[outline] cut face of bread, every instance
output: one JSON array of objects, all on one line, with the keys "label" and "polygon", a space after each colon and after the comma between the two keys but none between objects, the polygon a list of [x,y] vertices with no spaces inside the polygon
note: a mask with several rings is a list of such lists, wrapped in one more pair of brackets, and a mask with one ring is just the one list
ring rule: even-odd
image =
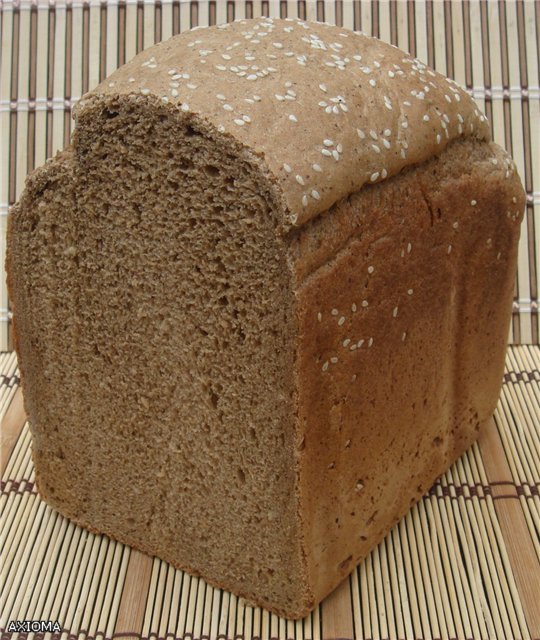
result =
[{"label": "cut face of bread", "polygon": [[17,264],[17,328],[22,352],[33,350],[23,366],[27,386],[40,389],[35,400],[28,396],[40,493],[76,521],[124,540],[231,588],[248,592],[243,585],[256,579],[261,597],[285,610],[297,602],[301,584],[300,530],[297,522],[293,461],[294,411],[292,287],[283,241],[274,233],[275,217],[262,176],[230,149],[181,119],[170,118],[164,108],[150,109],[145,101],[124,101],[97,106],[80,125],[76,151],[59,158],[36,176],[13,219],[15,242],[10,260]]},{"label": "cut face of bread", "polygon": [[[501,383],[524,193],[512,162],[488,137],[485,120],[465,93],[394,48],[326,26],[276,21],[244,21],[227,29],[185,34],[142,54],[80,102],[72,146],[32,174],[9,219],[7,268],[17,350],[32,436],[38,491],[53,507],[83,526],[125,542],[287,617],[301,618],[341,582],[475,438],[494,410]],[[234,45],[264,27],[271,39],[260,39],[268,81],[259,88],[222,61],[249,52]],[[325,63],[327,55],[349,59],[349,75]],[[172,98],[175,84],[185,80],[189,103]],[[428,108],[415,87],[419,80],[431,88]],[[363,83],[375,73],[381,90],[372,95]],[[317,104],[344,97],[337,114]],[[176,80],[180,58],[190,71]],[[330,117],[314,130],[320,110]]]}]

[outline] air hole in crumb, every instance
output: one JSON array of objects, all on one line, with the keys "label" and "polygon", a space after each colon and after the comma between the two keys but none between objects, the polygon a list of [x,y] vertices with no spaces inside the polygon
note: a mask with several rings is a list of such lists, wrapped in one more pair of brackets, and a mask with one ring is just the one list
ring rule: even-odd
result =
[{"label": "air hole in crumb", "polygon": [[433,446],[438,447],[442,444],[443,441],[441,437],[438,436],[434,438],[432,442]]},{"label": "air hole in crumb", "polygon": [[344,571],[342,570],[346,570],[352,561],[352,556],[349,556],[339,564],[339,570]]},{"label": "air hole in crumb", "polygon": [[210,401],[211,404],[214,409],[217,408],[219,397],[219,395],[214,392],[213,389],[209,389],[208,392],[209,397]]},{"label": "air hole in crumb", "polygon": [[219,169],[215,166],[211,165],[207,165],[203,168],[207,176],[211,177],[216,176],[219,174]]},{"label": "air hole in crumb", "polygon": [[112,119],[118,116],[120,114],[116,111],[114,111],[106,109],[104,112],[104,117],[108,119]]},{"label": "air hole in crumb", "polygon": [[242,468],[238,468],[237,471],[237,475],[239,480],[243,483],[245,483],[246,478],[245,477],[245,473],[243,469]]},{"label": "air hole in crumb", "polygon": [[190,125],[187,125],[185,131],[186,138],[187,137],[191,137],[195,136],[200,135],[200,133]]}]

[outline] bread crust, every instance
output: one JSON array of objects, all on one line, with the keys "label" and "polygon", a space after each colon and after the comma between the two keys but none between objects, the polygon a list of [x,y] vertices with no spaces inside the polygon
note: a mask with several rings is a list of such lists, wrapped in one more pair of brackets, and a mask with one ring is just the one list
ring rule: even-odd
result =
[{"label": "bread crust", "polygon": [[[457,143],[441,156],[410,170],[380,186],[369,187],[336,205],[329,219],[298,240],[295,253],[303,279],[297,289],[299,336],[297,355],[299,388],[298,443],[297,461],[302,515],[311,586],[317,602],[342,581],[435,481],[474,441],[495,409],[501,386],[515,272],[517,244],[525,196],[518,178],[508,172],[509,159],[497,145]],[[333,242],[343,218],[353,231],[330,256],[315,255],[307,248]],[[306,275],[306,262],[316,269]]]}]

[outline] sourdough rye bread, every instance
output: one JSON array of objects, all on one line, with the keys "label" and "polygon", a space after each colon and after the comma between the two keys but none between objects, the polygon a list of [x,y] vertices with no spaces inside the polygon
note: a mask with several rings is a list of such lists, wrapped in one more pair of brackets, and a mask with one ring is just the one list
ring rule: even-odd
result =
[{"label": "sourdough rye bread", "polygon": [[364,35],[324,24],[261,18],[187,32],[142,52],[82,98],[75,109],[76,126],[71,146],[33,173],[9,218],[7,267],[9,292],[14,311],[14,334],[32,437],[38,491],[52,507],[92,531],[105,533],[285,616],[303,617],[342,581],[475,438],[495,409],[502,378],[524,194],[513,160],[490,140],[489,123],[462,89],[402,51]]}]

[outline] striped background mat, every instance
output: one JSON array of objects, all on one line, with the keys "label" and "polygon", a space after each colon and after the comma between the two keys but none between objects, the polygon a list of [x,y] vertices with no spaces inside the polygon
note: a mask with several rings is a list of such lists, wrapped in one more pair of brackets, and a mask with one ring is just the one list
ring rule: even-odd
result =
[{"label": "striped background mat", "polygon": [[0,354],[0,410],[2,418],[2,551],[3,555],[0,627],[5,630],[10,620],[59,620],[65,639],[155,638],[226,639],[370,639],[379,640],[448,639],[495,640],[540,639],[540,409],[540,346],[510,346],[501,399],[493,423],[475,446],[444,475],[351,576],[306,619],[293,623],[245,605],[243,600],[107,538],[90,534],[54,512],[36,494],[30,450],[30,436],[23,409],[16,362],[13,353]]},{"label": "striped background mat", "polygon": [[[19,197],[27,173],[68,143],[71,128],[70,107],[83,93],[146,46],[194,26],[259,15],[296,16],[319,19],[362,30],[402,47],[466,86],[492,121],[495,140],[512,152],[527,188],[527,213],[522,232],[510,342],[516,345],[509,350],[503,391],[491,430],[444,476],[355,572],[307,619],[293,623],[248,606],[234,596],[109,539],[86,532],[50,510],[35,492],[28,426],[25,419],[15,357],[9,352],[0,353],[1,468],[2,472],[1,519],[0,630],[3,638],[18,637],[5,631],[10,620],[58,619],[64,639],[154,638],[295,639],[367,638],[375,640],[433,639],[540,639],[540,346],[539,333],[537,306],[540,259],[540,202],[539,77],[540,3],[509,1],[428,2],[424,1],[341,1],[256,0],[200,2],[177,1],[57,2],[13,2],[1,1],[0,118],[0,261],[4,260],[7,207]],[[0,287],[0,349],[11,349],[9,306],[2,277]]]},{"label": "striped background mat", "polygon": [[[441,72],[456,79],[471,92],[492,123],[494,139],[512,153],[527,189],[527,214],[522,229],[513,318],[509,341],[515,344],[539,344],[538,277],[540,270],[540,100],[539,75],[540,3],[529,0],[447,2],[418,0],[276,0],[152,1],[116,0],[112,2],[86,1],[0,0],[1,12],[0,123],[0,232],[2,265],[7,209],[20,195],[26,174],[68,143],[72,124],[70,114],[71,106],[85,92],[142,49],[193,26],[220,23],[236,18],[266,15],[318,19],[361,30],[406,49]],[[11,349],[7,293],[2,277],[0,285],[0,349]]]}]

